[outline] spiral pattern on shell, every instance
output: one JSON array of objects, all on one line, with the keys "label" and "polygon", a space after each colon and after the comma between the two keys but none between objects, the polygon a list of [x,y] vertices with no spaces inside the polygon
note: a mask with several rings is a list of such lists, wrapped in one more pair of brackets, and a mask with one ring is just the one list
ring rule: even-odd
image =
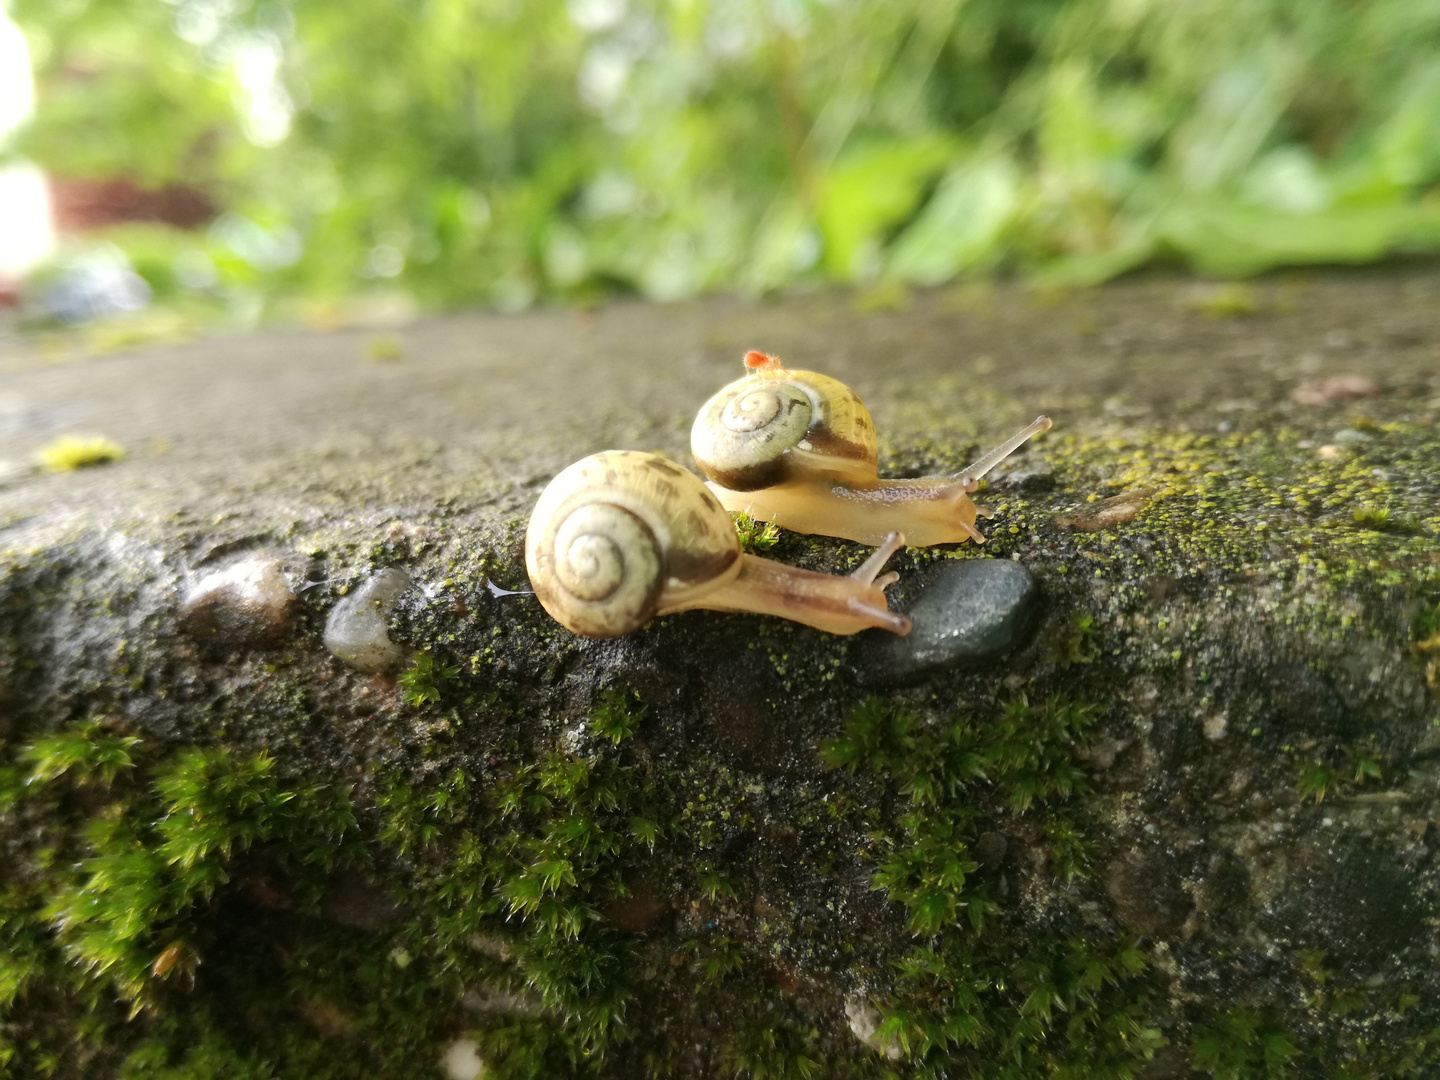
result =
[{"label": "spiral pattern on shell", "polygon": [[538,599],[553,618],[581,635],[611,638],[637,629],[663,607],[667,596],[690,594],[719,582],[739,558],[739,546],[728,515],[696,476],[656,454],[613,451],[591,456],[562,471],[543,492],[532,515],[526,538],[526,565]]},{"label": "spiral pattern on shell", "polygon": [[836,455],[847,460],[875,460],[875,441],[869,414],[854,392],[840,382],[815,372],[796,371],[780,374],[765,372],[745,377],[726,386],[703,405],[692,427],[691,450],[702,472],[722,486],[737,491],[752,491],[787,480],[795,467],[795,451]]},{"label": "spiral pattern on shell", "polygon": [[556,579],[570,596],[569,617],[581,633],[605,637],[617,626],[640,626],[654,610],[656,599],[663,584],[661,570],[662,560],[655,537],[646,524],[625,508],[604,503],[581,506],[566,517],[555,533],[554,561]]}]

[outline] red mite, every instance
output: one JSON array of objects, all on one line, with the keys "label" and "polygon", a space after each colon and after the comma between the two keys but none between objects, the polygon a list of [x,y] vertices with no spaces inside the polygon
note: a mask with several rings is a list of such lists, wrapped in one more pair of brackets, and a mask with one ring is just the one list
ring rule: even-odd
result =
[{"label": "red mite", "polygon": [[746,352],[744,359],[746,367],[752,369],[757,369],[780,366],[780,362],[778,357],[766,354],[757,350],[751,350]]}]

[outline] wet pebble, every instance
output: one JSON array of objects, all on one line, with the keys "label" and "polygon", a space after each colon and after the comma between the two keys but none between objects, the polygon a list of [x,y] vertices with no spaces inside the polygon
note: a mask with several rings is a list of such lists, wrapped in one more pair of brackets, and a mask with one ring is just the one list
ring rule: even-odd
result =
[{"label": "wet pebble", "polygon": [[908,612],[915,625],[905,637],[871,637],[871,652],[862,665],[863,679],[875,685],[918,680],[951,666],[974,664],[997,658],[1019,645],[1027,635],[1039,598],[1039,587],[1033,575],[1017,561],[985,558],[948,563],[927,584]]},{"label": "wet pebble", "polygon": [[265,646],[279,644],[293,623],[295,596],[286,577],[281,561],[272,557],[252,556],[205,575],[187,592],[181,606],[180,619],[185,630],[199,640],[227,647]]},{"label": "wet pebble", "polygon": [[401,597],[411,584],[411,577],[401,569],[387,568],[374,575],[340,601],[329,616],[324,633],[324,645],[335,656],[361,672],[380,673],[397,667],[405,658],[406,650],[391,640],[388,633],[388,619]]}]

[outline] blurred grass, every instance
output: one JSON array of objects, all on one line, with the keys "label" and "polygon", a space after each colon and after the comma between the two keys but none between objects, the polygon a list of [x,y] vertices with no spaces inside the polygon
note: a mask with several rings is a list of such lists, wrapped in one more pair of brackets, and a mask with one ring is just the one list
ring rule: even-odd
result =
[{"label": "blurred grass", "polygon": [[583,302],[620,291],[666,300],[714,289],[760,292],[826,282],[855,283],[877,296],[974,272],[1016,271],[1048,284],[1092,283],[1154,261],[1177,262],[1209,275],[1243,276],[1281,265],[1363,262],[1440,248],[1440,0],[512,0],[12,0],[35,55],[41,110],[17,149],[63,177],[130,176],[151,187],[178,180],[210,193],[224,213],[203,233],[129,226],[114,235],[159,297],[205,297],[245,312],[300,302],[321,311],[368,289],[402,290],[427,306],[482,302],[513,309],[549,297]]}]

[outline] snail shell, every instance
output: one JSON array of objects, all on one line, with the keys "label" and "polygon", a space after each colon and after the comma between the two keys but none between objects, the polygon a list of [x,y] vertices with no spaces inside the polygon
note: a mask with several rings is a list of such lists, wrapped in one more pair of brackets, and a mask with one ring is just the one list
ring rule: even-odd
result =
[{"label": "snail shell", "polygon": [[875,479],[877,452],[873,422],[865,406],[849,386],[816,372],[787,370],[777,365],[755,372],[724,387],[702,407],[692,428],[691,450],[702,472],[721,486],[736,491],[752,491],[804,476],[825,476],[856,480]]},{"label": "snail shell", "polygon": [[698,478],[661,455],[630,451],[606,451],[581,460],[558,474],[543,492],[530,519],[526,540],[526,566],[538,599],[549,614],[574,632],[591,637],[614,637],[637,629],[660,610],[683,604],[727,583],[740,572],[740,546],[728,513]]}]

